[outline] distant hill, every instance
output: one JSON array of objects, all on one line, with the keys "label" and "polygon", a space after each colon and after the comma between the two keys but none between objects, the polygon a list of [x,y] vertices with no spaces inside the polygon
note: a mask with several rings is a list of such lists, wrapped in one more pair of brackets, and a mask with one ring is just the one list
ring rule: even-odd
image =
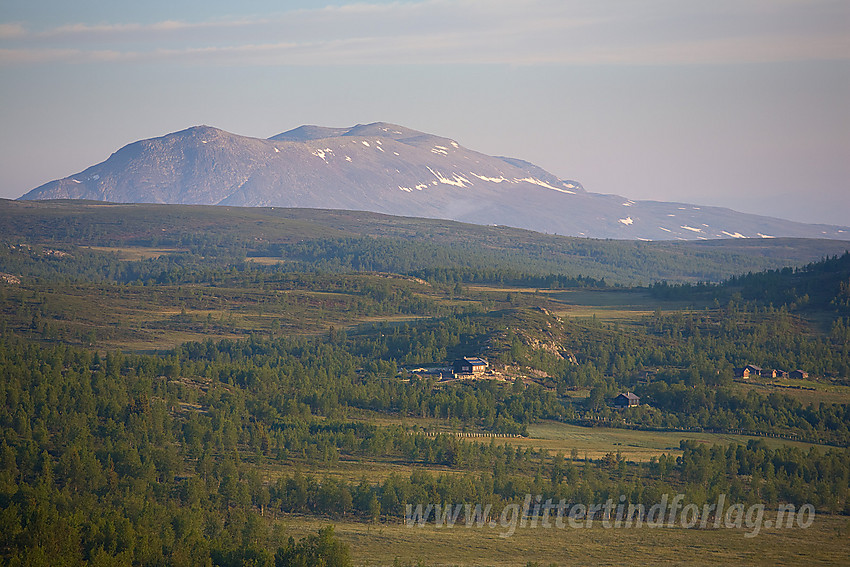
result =
[{"label": "distant hill", "polygon": [[456,220],[484,225],[502,225],[564,235],[637,240],[687,240],[753,237],[792,237],[850,239],[850,228],[798,223],[767,217],[740,213],[723,208],[648,201],[635,201],[620,196],[589,193],[577,181],[563,180],[524,160],[490,156],[462,147],[456,140],[380,122],[346,128],[303,126],[266,139],[239,136],[205,125],[124,146],[103,162],[74,175],[47,183],[25,194],[21,200],[82,199],[126,203],[206,204],[251,207],[286,207],[358,210],[396,215]]},{"label": "distant hill", "polygon": [[[737,274],[806,264],[826,256],[841,255],[850,245],[845,241],[814,239],[738,239],[678,242],[654,242],[599,240],[551,235],[521,229],[475,225],[452,221],[390,216],[376,213],[335,210],[132,204],[110,204],[88,201],[0,201],[0,243],[57,246],[150,247],[190,252],[199,257],[226,257],[228,262],[259,256],[282,264],[292,271],[376,271],[418,275],[438,274],[449,279],[494,281],[515,274],[585,276],[616,284],[648,283],[660,280],[672,282],[719,281]],[[0,248],[0,271],[24,276],[23,268],[3,265]]]}]

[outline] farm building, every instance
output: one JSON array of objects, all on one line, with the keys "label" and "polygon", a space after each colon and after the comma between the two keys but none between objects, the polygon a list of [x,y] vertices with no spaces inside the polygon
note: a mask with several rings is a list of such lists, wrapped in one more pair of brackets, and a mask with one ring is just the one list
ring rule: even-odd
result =
[{"label": "farm building", "polygon": [[807,379],[809,376],[807,372],[797,369],[798,370],[794,370],[789,373],[789,377],[793,379]]},{"label": "farm building", "polygon": [[465,357],[454,361],[453,366],[453,374],[464,374],[479,375],[484,373],[488,365],[486,361],[480,358],[474,357]]},{"label": "farm building", "polygon": [[634,407],[639,406],[640,398],[636,395],[630,392],[622,393],[615,397],[613,403],[615,407],[621,408],[630,407]]},{"label": "farm building", "polygon": [[744,368],[735,368],[735,377],[740,378],[749,378],[755,376],[761,376],[763,371],[760,367],[753,365],[746,365]]}]

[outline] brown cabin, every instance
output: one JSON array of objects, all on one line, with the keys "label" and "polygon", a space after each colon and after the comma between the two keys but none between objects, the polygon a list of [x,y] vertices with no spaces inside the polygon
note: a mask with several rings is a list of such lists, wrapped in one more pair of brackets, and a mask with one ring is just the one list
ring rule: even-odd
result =
[{"label": "brown cabin", "polygon": [[757,366],[753,365],[746,365],[744,368],[735,368],[735,377],[742,378],[749,378],[755,376],[762,376],[763,369]]},{"label": "brown cabin", "polygon": [[807,372],[797,369],[795,370],[794,370],[789,373],[789,377],[793,379],[807,379],[809,376]]},{"label": "brown cabin", "polygon": [[488,364],[485,360],[475,357],[466,357],[455,360],[453,364],[453,374],[479,375],[484,374]]},{"label": "brown cabin", "polygon": [[629,392],[624,393],[620,393],[614,398],[613,405],[618,408],[634,407],[639,406],[640,399],[636,394]]}]

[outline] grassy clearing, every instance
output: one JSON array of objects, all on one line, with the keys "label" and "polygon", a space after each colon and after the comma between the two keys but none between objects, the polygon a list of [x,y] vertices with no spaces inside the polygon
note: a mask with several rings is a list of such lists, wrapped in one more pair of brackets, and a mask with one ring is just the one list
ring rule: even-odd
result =
[{"label": "grassy clearing", "polygon": [[[647,431],[599,427],[587,427],[551,421],[546,421],[528,426],[529,437],[464,437],[471,441],[489,443],[493,438],[498,445],[505,444],[546,450],[553,455],[559,453],[569,456],[574,448],[580,458],[598,459],[609,453],[620,453],[624,459],[636,462],[644,462],[665,453],[680,455],[680,441],[684,439],[709,444],[723,444],[736,443],[744,445],[752,439],[761,439],[770,446],[791,445],[807,450],[815,444],[763,437],[730,434],[669,431]],[[350,419],[361,420],[383,426],[398,425],[443,433],[458,433],[444,419],[384,416],[361,413],[349,415]]]},{"label": "grassy clearing", "polygon": [[173,248],[132,247],[115,247],[89,246],[88,249],[96,251],[111,253],[116,253],[121,260],[134,261],[156,258],[164,255],[178,253],[186,253],[187,249]]},{"label": "grassy clearing", "polygon": [[[782,381],[764,382],[755,381],[749,382],[737,381],[734,386],[743,392],[755,391],[763,396],[772,393],[789,396],[805,404],[833,403],[846,404],[850,403],[850,387],[836,384],[830,384],[809,380],[780,380]],[[793,388],[797,386],[802,388]]]},{"label": "grassy clearing", "polygon": [[518,287],[477,285],[468,287],[468,292],[517,294],[520,298],[531,299],[543,305],[556,315],[563,317],[586,318],[596,317],[601,322],[626,324],[637,322],[656,311],[667,312],[705,308],[705,304],[696,304],[692,301],[666,301],[652,297],[647,291],[628,289],[598,289],[555,290],[540,288],[522,288]]},{"label": "grassy clearing", "polygon": [[554,314],[560,317],[582,318],[589,319],[594,317],[599,321],[607,323],[616,323],[625,324],[638,322],[644,316],[651,315],[653,311],[645,311],[630,309],[620,309],[605,307],[582,307],[579,306],[570,308],[554,310]]},{"label": "grassy clearing", "polygon": [[[681,455],[679,445],[681,440],[692,440],[702,443],[711,444],[718,443],[723,444],[734,443],[745,444],[752,439],[763,439],[770,445],[794,445],[808,449],[812,444],[741,435],[685,432],[645,431],[599,427],[585,427],[561,423],[550,422],[528,426],[529,437],[497,439],[499,443],[503,442],[524,447],[532,447],[546,450],[553,455],[559,453],[569,456],[573,448],[577,450],[580,458],[598,459],[609,453],[620,453],[625,460],[637,462],[644,462],[664,454]],[[475,440],[489,442],[487,438],[471,438]]]},{"label": "grassy clearing", "polygon": [[[597,524],[589,529],[583,528],[518,529],[512,537],[500,538],[501,527],[465,528],[407,527],[398,522],[383,524],[344,522],[335,524],[336,534],[350,545],[355,565],[392,565],[397,559],[400,564],[422,564],[432,566],[455,565],[459,566],[488,565],[503,567],[524,566],[531,562],[547,565],[621,565],[625,564],[670,565],[846,565],[850,550],[850,518],[835,516],[818,516],[808,529],[763,529],[756,537],[744,537],[748,530],[729,529],[637,528],[605,529]],[[285,533],[298,538],[314,532],[330,522],[310,518],[290,517],[279,520]]]},{"label": "grassy clearing", "polygon": [[717,443],[724,444],[732,443],[745,444],[752,439],[762,439],[770,446],[790,445],[808,449],[812,444],[770,438],[728,434],[681,432],[675,431],[669,432],[644,431],[598,427],[585,427],[555,422],[544,422],[529,426],[529,438],[520,440],[508,439],[509,442],[526,441],[531,445],[547,449],[551,452],[562,452],[568,456],[572,448],[577,449],[582,457],[586,454],[590,458],[598,458],[609,452],[620,451],[625,459],[635,461],[648,461],[651,457],[666,453],[680,454],[679,443],[682,439],[711,444]]},{"label": "grassy clearing", "polygon": [[285,261],[285,259],[280,257],[266,257],[256,256],[252,257],[250,256],[245,258],[245,261],[255,263],[261,265],[275,265],[281,263]]},{"label": "grassy clearing", "polygon": [[704,304],[696,304],[692,301],[668,301],[657,299],[644,290],[622,289],[601,290],[587,289],[579,289],[575,290],[541,290],[553,301],[566,305],[592,307],[617,307],[634,311],[653,311],[657,309],[664,311],[675,311],[696,308],[703,308]]},{"label": "grassy clearing", "polygon": [[459,475],[472,474],[477,476],[478,473],[463,469],[455,469],[441,465],[425,465],[421,463],[412,464],[403,460],[372,458],[342,457],[335,463],[313,463],[291,460],[281,463],[272,461],[256,464],[263,480],[273,483],[282,477],[292,477],[298,472],[307,475],[311,475],[320,480],[327,478],[350,483],[355,485],[365,479],[368,484],[380,484],[393,474],[408,479],[414,471],[426,471],[436,475]]},{"label": "grassy clearing", "polygon": [[655,298],[645,291],[625,289],[621,290],[581,290],[549,291],[545,293],[553,305],[552,310],[555,314],[562,317],[589,318],[594,317],[601,322],[623,324],[636,323],[657,311],[664,312],[684,311],[705,308],[706,304],[682,301],[666,301]]},{"label": "grassy clearing", "polygon": [[421,315],[381,315],[379,316],[368,316],[360,318],[354,322],[348,324],[347,328],[350,330],[356,330],[359,326],[383,323],[392,324],[399,324],[418,321],[427,319],[431,319],[434,317]]}]

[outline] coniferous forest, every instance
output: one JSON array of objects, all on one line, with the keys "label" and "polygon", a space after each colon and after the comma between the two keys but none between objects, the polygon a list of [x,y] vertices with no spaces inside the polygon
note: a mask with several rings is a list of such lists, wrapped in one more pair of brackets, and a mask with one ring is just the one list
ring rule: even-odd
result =
[{"label": "coniferous forest", "polygon": [[[850,517],[850,253],[830,254],[783,267],[780,262],[715,278],[659,277],[659,264],[670,274],[693,274],[695,264],[722,266],[741,249],[701,259],[704,252],[634,247],[634,243],[531,240],[506,253],[497,231],[461,248],[438,237],[415,244],[392,233],[353,237],[300,219],[296,228],[303,238],[255,236],[255,225],[240,219],[241,241],[230,228],[203,233],[188,225],[182,235],[163,217],[68,217],[57,204],[8,217],[0,252],[0,559],[3,565],[359,565],[358,556],[332,525],[352,522],[379,527],[403,522],[408,505],[479,503],[499,508],[532,495],[586,505],[625,495],[627,503],[653,505],[664,494],[684,493],[686,502],[702,506],[722,495],[741,503],[813,505],[819,515]],[[681,440],[641,459],[622,448],[594,450],[548,446],[538,432],[545,428],[577,427],[592,434],[616,430],[642,436],[681,434]],[[482,379],[455,379],[446,368],[463,356],[485,357],[490,369]],[[741,378],[736,371],[747,365],[781,371],[803,370],[806,376]],[[611,402],[620,391],[639,395],[641,405],[619,410]],[[306,517],[328,526],[305,535],[289,529]],[[800,242],[796,253],[812,255],[813,243]]]}]

